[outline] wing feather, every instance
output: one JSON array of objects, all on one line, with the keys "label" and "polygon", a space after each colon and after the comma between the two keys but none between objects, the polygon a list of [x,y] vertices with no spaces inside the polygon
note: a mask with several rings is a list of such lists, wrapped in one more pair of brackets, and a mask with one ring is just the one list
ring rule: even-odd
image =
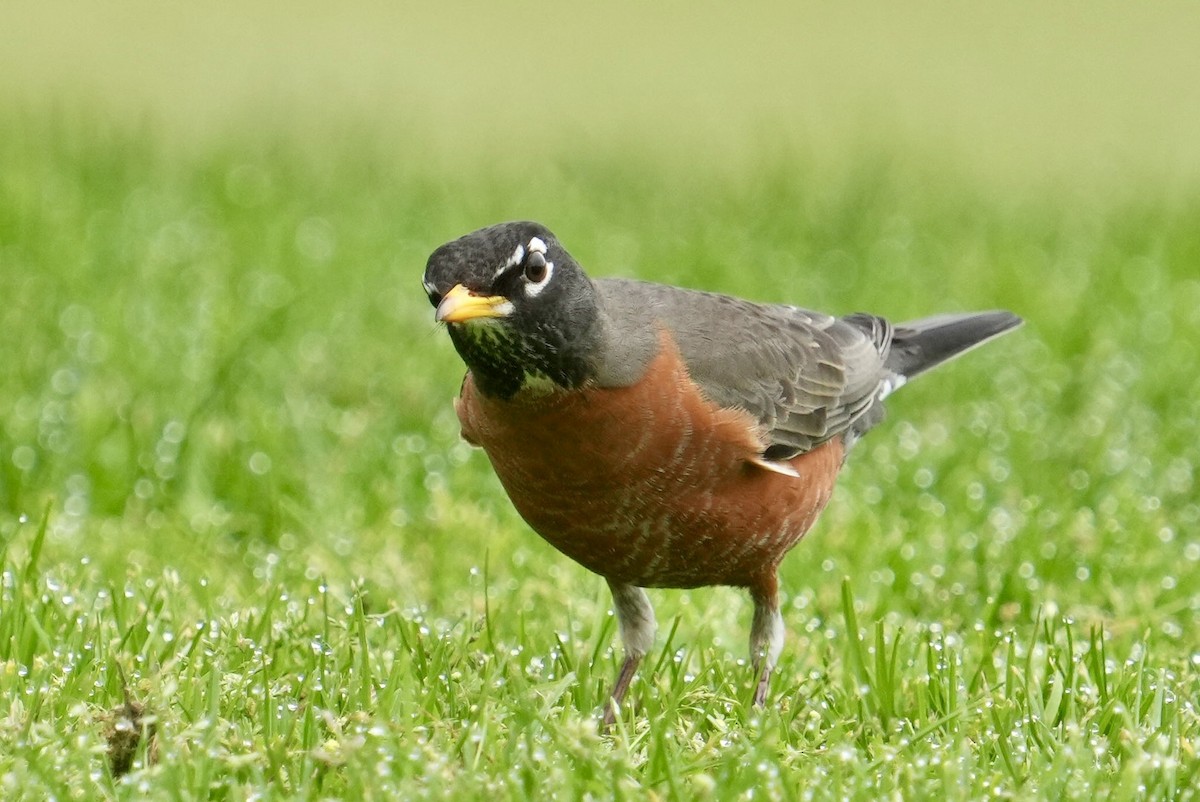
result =
[{"label": "wing feather", "polygon": [[802,453],[840,434],[858,435],[883,416],[878,401],[888,375],[885,362],[892,335],[890,323],[868,314],[839,318],[792,306],[759,304],[727,296],[623,279],[604,279],[594,282],[616,327],[665,326],[672,334],[694,380],[716,405],[748,411],[760,422],[769,445],[764,457],[776,461]]}]

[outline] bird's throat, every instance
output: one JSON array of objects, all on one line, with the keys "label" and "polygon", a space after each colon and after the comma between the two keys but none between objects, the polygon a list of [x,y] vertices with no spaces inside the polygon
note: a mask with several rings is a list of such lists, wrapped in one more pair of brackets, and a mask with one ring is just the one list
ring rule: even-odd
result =
[{"label": "bird's throat", "polygon": [[520,393],[540,394],[577,387],[587,379],[588,371],[584,360],[575,356],[570,349],[545,337],[524,335],[502,324],[483,321],[449,326],[451,339],[460,356],[469,368],[480,391],[490,397],[509,399]]}]

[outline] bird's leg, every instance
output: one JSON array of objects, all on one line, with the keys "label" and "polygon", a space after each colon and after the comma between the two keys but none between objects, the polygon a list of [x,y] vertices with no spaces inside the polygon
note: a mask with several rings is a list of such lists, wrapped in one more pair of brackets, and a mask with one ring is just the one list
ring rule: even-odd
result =
[{"label": "bird's leg", "polygon": [[761,707],[765,703],[771,674],[782,651],[785,632],[782,616],[779,610],[777,580],[773,568],[769,575],[750,588],[754,609],[754,614],[750,637],[750,657],[759,677],[754,696],[754,704]]},{"label": "bird's leg", "polygon": [[656,632],[657,625],[651,604],[644,590],[638,587],[609,580],[621,637],[625,652],[625,658],[612,691],[611,698],[606,704],[603,726],[606,730],[614,723],[619,708],[640,662],[652,647]]}]

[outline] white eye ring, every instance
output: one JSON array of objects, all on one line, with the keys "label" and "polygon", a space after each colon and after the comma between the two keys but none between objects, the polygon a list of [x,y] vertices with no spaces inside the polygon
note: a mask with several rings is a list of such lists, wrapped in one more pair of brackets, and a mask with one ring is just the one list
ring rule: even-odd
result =
[{"label": "white eye ring", "polygon": [[524,289],[527,297],[535,297],[542,292],[545,287],[549,284],[554,272],[554,263],[546,260],[544,273],[539,280],[535,281],[526,275],[526,280],[524,285]]}]

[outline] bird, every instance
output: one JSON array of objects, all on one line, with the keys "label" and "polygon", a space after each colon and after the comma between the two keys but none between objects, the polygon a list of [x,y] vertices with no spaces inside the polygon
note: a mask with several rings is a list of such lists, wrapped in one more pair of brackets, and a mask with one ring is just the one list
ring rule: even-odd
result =
[{"label": "bird", "polygon": [[740,587],[748,590],[753,606],[748,648],[756,677],[752,703],[764,706],[785,639],[777,571],[784,556],[808,531],[827,504],[849,448],[884,417],[883,400],[919,374],[1021,325],[1021,317],[1003,310],[933,316],[896,325],[874,314],[829,315],[795,306],[760,303],[720,294],[625,278],[590,278],[550,230],[537,222],[513,221],[481,228],[440,246],[428,257],[422,285],[467,369],[455,405],[463,439],[484,451],[515,509],[534,531],[566,556],[607,580],[625,656],[604,708],[604,728],[613,725],[639,665],[653,646],[657,625],[646,588]]}]

